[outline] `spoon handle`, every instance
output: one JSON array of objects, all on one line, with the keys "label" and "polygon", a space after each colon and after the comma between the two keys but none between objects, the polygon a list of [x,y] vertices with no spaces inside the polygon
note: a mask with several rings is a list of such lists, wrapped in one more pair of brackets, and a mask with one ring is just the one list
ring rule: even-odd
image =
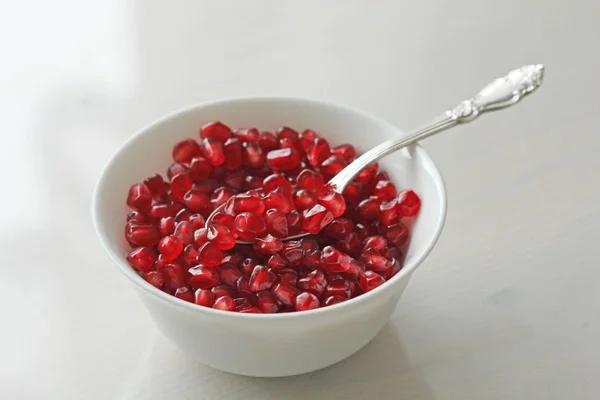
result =
[{"label": "spoon handle", "polygon": [[368,165],[393,152],[440,132],[461,124],[473,121],[480,115],[486,112],[500,110],[517,103],[523,98],[534,91],[542,84],[544,72],[544,65],[529,65],[513,70],[503,77],[493,81],[486,86],[473,98],[463,101],[453,108],[434,119],[424,126],[399,139],[387,141],[378,145],[366,152],[351,163],[328,182],[335,187],[335,190],[341,193],[354,177]]}]

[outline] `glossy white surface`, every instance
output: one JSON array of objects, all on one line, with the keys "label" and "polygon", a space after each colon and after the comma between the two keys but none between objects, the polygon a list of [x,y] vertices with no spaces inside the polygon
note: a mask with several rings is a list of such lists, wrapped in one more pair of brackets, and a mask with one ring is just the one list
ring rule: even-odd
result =
[{"label": "glossy white surface", "polygon": [[[592,1],[386,1],[375,7],[372,1],[236,2],[129,0],[82,1],[66,0],[7,3],[0,15],[2,128],[0,166],[4,172],[0,240],[2,255],[0,287],[0,399],[283,399],[512,399],[597,399],[600,388],[600,341],[599,262],[600,191],[598,184],[600,141],[597,124],[600,60],[597,50],[599,4]],[[413,276],[389,325],[364,350],[325,371],[284,379],[250,379],[215,371],[185,357],[158,332],[129,283],[110,263],[94,235],[89,211],[93,186],[107,158],[135,131],[160,116],[187,105],[216,98],[252,94],[274,94],[314,97],[350,104],[377,114],[408,130],[480,88],[489,78],[520,65],[540,62],[548,66],[544,87],[523,105],[423,143],[444,174],[449,196],[448,222],[436,249]]]}]

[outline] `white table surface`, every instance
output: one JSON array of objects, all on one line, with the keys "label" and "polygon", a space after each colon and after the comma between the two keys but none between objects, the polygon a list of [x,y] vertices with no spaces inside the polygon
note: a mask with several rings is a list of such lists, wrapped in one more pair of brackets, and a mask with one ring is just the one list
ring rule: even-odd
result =
[{"label": "white table surface", "polygon": [[[597,122],[600,111],[599,2],[590,0],[420,1],[280,1],[34,0],[6,3],[0,16],[0,76],[2,196],[0,202],[0,314],[0,399],[10,399],[598,399],[600,388],[600,133]],[[261,94],[308,96],[347,103],[380,115],[405,128],[413,127],[475,92],[491,78],[523,64],[542,62],[547,66],[545,88],[518,107],[425,142],[446,178],[450,207],[445,230],[436,249],[415,274],[388,326],[370,345],[352,357],[323,371],[284,379],[255,379],[218,372],[189,359],[160,335],[126,279],[110,263],[95,237],[90,218],[91,191],[104,163],[126,138],[152,120],[189,104],[227,96]]]}]

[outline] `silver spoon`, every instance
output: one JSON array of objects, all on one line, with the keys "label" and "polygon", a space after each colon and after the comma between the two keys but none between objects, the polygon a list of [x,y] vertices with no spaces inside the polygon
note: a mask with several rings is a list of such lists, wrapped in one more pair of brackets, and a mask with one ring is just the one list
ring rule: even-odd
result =
[{"label": "silver spoon", "polygon": [[[455,107],[445,112],[422,127],[399,139],[386,141],[374,147],[357,158],[328,182],[336,192],[341,193],[357,174],[370,164],[393,152],[440,132],[447,130],[458,125],[470,122],[486,112],[500,110],[514,105],[527,95],[535,91],[543,83],[544,65],[538,64],[524,66],[509,72],[506,76],[496,79],[486,86],[474,97],[460,103]],[[206,226],[210,224],[214,215],[224,209],[225,203],[214,210],[207,219]],[[282,239],[287,240],[297,239],[309,235],[309,233],[301,233]],[[237,244],[250,244],[252,242],[237,240]]]}]

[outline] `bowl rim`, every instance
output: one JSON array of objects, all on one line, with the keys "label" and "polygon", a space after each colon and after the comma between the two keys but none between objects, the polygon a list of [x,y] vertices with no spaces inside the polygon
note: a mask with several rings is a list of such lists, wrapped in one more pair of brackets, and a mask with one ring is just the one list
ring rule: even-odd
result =
[{"label": "bowl rim", "polygon": [[132,145],[135,140],[158,125],[195,110],[219,104],[228,103],[232,104],[253,101],[272,101],[309,104],[315,106],[338,109],[347,112],[358,114],[361,118],[374,120],[390,129],[397,130],[403,133],[401,129],[382,118],[354,107],[345,104],[329,101],[302,97],[261,95],[259,96],[242,96],[222,98],[186,106],[172,112],[147,124],[132,135],[113,154],[105,165],[96,183],[92,198],[92,221],[97,235],[105,252],[122,273],[134,284],[149,294],[174,306],[193,312],[227,318],[240,319],[259,319],[280,320],[308,318],[324,314],[333,313],[354,307],[360,307],[360,305],[383,293],[395,282],[409,276],[424,261],[434,248],[443,230],[447,212],[447,194],[444,180],[436,164],[422,146],[417,143],[409,147],[423,159],[423,164],[429,164],[429,171],[433,176],[435,187],[439,194],[440,212],[437,218],[437,226],[421,254],[408,263],[394,276],[383,284],[373,290],[351,299],[334,305],[301,312],[283,313],[243,313],[220,310],[201,306],[177,298],[153,286],[141,277],[110,244],[101,227],[103,223],[100,219],[100,206],[99,197],[107,181],[107,175],[119,154]]}]

